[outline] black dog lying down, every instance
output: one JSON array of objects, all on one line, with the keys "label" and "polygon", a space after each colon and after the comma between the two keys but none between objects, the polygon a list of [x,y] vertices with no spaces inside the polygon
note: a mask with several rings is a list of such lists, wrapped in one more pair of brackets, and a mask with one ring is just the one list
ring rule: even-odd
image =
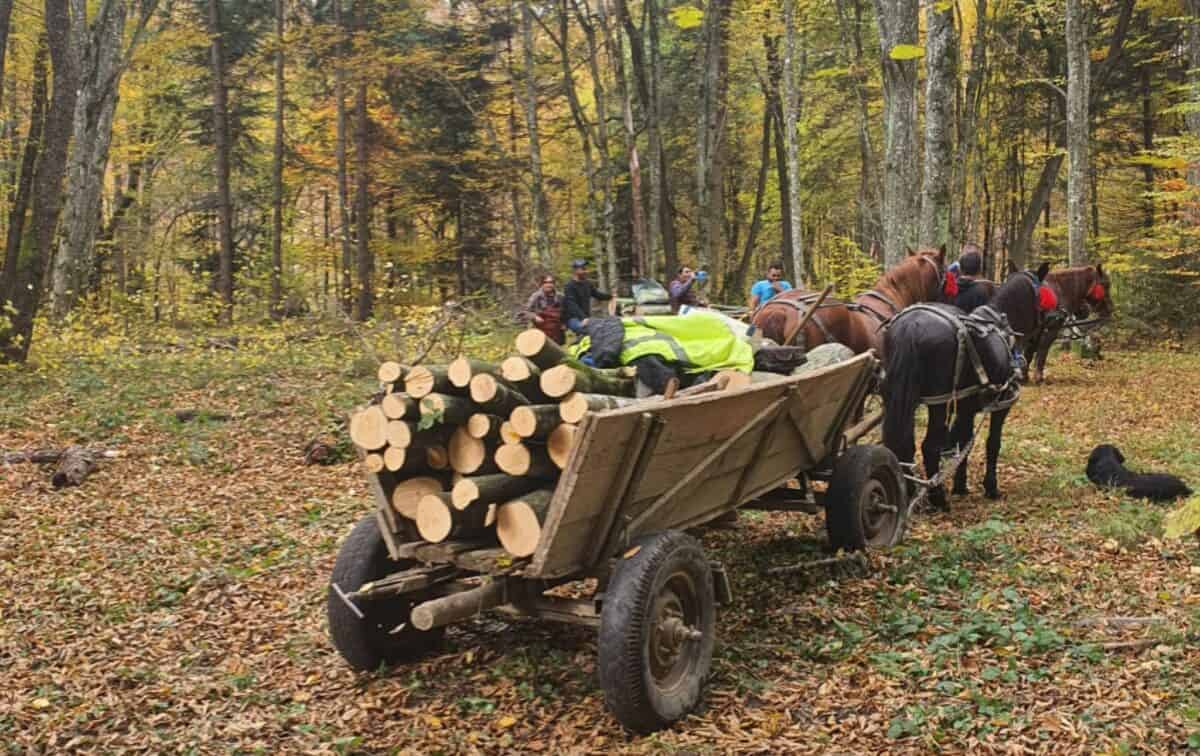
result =
[{"label": "black dog lying down", "polygon": [[1132,497],[1160,500],[1168,500],[1189,496],[1192,492],[1184,482],[1176,476],[1168,474],[1143,474],[1133,473],[1124,467],[1125,458],[1115,446],[1106,444],[1095,447],[1089,457],[1087,467],[1087,478],[1097,486],[1122,488]]}]

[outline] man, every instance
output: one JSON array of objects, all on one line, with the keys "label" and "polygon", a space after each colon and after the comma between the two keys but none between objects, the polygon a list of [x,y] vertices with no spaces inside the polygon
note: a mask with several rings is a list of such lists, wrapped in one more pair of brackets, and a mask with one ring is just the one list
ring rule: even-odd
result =
[{"label": "man", "polygon": [[525,309],[525,315],[535,327],[547,334],[555,343],[562,344],[564,340],[564,334],[562,322],[562,313],[563,297],[556,291],[555,278],[549,274],[541,277],[539,288],[530,296]]},{"label": "man", "polygon": [[983,269],[983,254],[975,244],[963,244],[963,251],[958,261],[948,269],[948,273],[954,273],[957,277],[957,292],[954,297],[953,304],[968,313],[988,302],[994,292],[994,287],[988,283],[980,283],[977,279]]},{"label": "man", "polygon": [[792,286],[787,281],[783,280],[783,268],[781,263],[772,263],[768,269],[766,278],[754,284],[751,291],[750,310],[755,311],[777,294],[786,291],[791,290]]},{"label": "man", "polygon": [[706,304],[696,295],[695,285],[697,281],[702,280],[689,266],[683,265],[678,269],[676,278],[669,283],[670,304],[673,313],[677,313],[683,305],[700,306]]},{"label": "man", "polygon": [[566,327],[581,337],[587,333],[587,327],[591,312],[591,300],[606,301],[612,300],[612,295],[594,287],[587,277],[587,262],[578,258],[572,264],[572,279],[565,287],[563,298],[563,309]]}]

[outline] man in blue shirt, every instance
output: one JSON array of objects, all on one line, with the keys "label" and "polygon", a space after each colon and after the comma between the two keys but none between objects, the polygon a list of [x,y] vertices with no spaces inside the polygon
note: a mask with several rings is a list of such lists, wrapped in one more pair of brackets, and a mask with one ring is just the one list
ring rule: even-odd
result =
[{"label": "man in blue shirt", "polygon": [[783,268],[781,263],[772,263],[768,269],[767,278],[759,281],[753,285],[751,292],[750,310],[755,310],[778,293],[790,290],[792,287],[787,281],[783,280]]}]

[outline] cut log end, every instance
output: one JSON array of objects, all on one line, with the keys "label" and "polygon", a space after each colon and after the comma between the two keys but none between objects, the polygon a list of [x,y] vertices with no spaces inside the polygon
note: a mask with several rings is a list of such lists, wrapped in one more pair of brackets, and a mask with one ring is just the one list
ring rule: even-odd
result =
[{"label": "cut log end", "polygon": [[574,391],[578,375],[575,370],[568,365],[557,365],[543,372],[540,379],[540,388],[548,396],[554,398],[564,397]]},{"label": "cut log end", "polygon": [[536,367],[527,358],[519,356],[515,356],[505,359],[501,364],[501,374],[505,379],[515,383],[523,382],[533,377]]},{"label": "cut log end", "polygon": [[565,469],[578,431],[578,426],[571,424],[564,423],[555,428],[548,439],[547,451],[551,459],[559,469]]},{"label": "cut log end", "polygon": [[487,458],[487,446],[483,441],[470,435],[467,428],[461,427],[451,437],[448,450],[450,466],[456,471],[465,474],[469,474],[478,470],[482,467]]},{"label": "cut log end", "polygon": [[498,391],[497,387],[498,385],[494,377],[487,374],[480,374],[470,378],[470,393],[471,399],[477,403],[484,403],[494,399]]},{"label": "cut log end", "polygon": [[403,468],[407,457],[406,451],[403,447],[390,446],[383,452],[383,458],[384,466],[387,470],[395,472]]},{"label": "cut log end", "polygon": [[456,509],[461,510],[465,509],[473,502],[480,498],[479,484],[469,478],[465,477],[454,484],[451,494],[452,500],[452,506]]},{"label": "cut log end", "polygon": [[514,444],[504,444],[496,451],[496,461],[501,470],[510,475],[519,476],[526,475],[530,468],[532,459],[529,449],[523,444],[518,443]]},{"label": "cut log end", "polygon": [[500,439],[503,444],[519,444],[524,438],[518,433],[509,420],[502,422],[500,429]]},{"label": "cut log end", "polygon": [[382,383],[387,384],[393,384],[403,378],[404,374],[403,366],[399,363],[392,361],[386,361],[379,366],[377,373],[378,380]]},{"label": "cut log end", "polygon": [[405,389],[408,394],[414,398],[419,399],[428,395],[435,389],[436,378],[432,371],[427,367],[423,366],[418,366],[409,371],[405,379]]},{"label": "cut log end", "polygon": [[400,420],[392,420],[387,423],[386,430],[386,440],[389,447],[394,447],[402,449],[408,447],[412,442],[414,425]]},{"label": "cut log end", "polygon": [[536,549],[541,536],[541,527],[548,505],[550,497],[550,492],[536,492],[529,496],[509,502],[499,507],[496,513],[496,529],[501,545],[515,557],[526,557],[532,555]]},{"label": "cut log end", "polygon": [[498,429],[500,421],[496,416],[485,413],[475,413],[469,418],[466,426],[467,432],[471,437],[482,440],[492,435]]},{"label": "cut log end", "polygon": [[387,441],[387,429],[388,419],[378,405],[374,405],[355,413],[350,419],[349,430],[351,439],[357,446],[365,451],[372,451],[383,448]]},{"label": "cut log end", "polygon": [[381,472],[385,467],[384,455],[372,452],[365,456],[363,462],[365,468],[368,472],[373,474]]},{"label": "cut log end", "polygon": [[436,543],[444,541],[453,530],[454,520],[452,513],[440,494],[431,494],[422,497],[418,502],[417,515],[415,519],[418,531],[425,540]]},{"label": "cut log end", "polygon": [[388,419],[400,419],[408,417],[416,417],[418,413],[416,401],[404,393],[390,393],[383,396],[379,407]]},{"label": "cut log end", "polygon": [[417,515],[417,509],[420,499],[427,495],[438,493],[442,491],[442,482],[436,478],[427,476],[418,476],[398,483],[392,493],[392,505],[396,512],[405,517],[415,520]]}]

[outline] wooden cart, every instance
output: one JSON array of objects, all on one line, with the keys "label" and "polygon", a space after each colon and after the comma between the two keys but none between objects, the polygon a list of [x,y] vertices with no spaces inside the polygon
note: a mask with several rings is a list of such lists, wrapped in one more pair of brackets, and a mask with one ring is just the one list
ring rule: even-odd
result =
[{"label": "wooden cart", "polygon": [[[699,702],[713,654],[716,603],[730,600],[728,581],[721,567],[710,562],[699,542],[684,530],[709,522],[743,505],[775,509],[825,508],[832,545],[849,549],[892,544],[901,537],[908,511],[903,477],[893,455],[882,447],[852,444],[873,424],[870,419],[848,427],[859,414],[879,363],[869,353],[834,366],[733,391],[641,404],[586,416],[552,500],[534,556],[516,561],[493,543],[452,541],[436,544],[418,541],[407,520],[391,511],[387,473],[371,477],[379,509],[359,524],[339,552],[328,599],[330,628],[336,645],[351,665],[365,670],[416,655],[436,644],[446,626],[488,610],[594,626],[599,630],[599,675],[607,703],[621,723],[637,733],[663,728],[686,714]],[[584,600],[545,596],[552,587],[591,577],[599,587]],[[821,495],[808,491],[808,481],[825,479],[829,486]]]}]

